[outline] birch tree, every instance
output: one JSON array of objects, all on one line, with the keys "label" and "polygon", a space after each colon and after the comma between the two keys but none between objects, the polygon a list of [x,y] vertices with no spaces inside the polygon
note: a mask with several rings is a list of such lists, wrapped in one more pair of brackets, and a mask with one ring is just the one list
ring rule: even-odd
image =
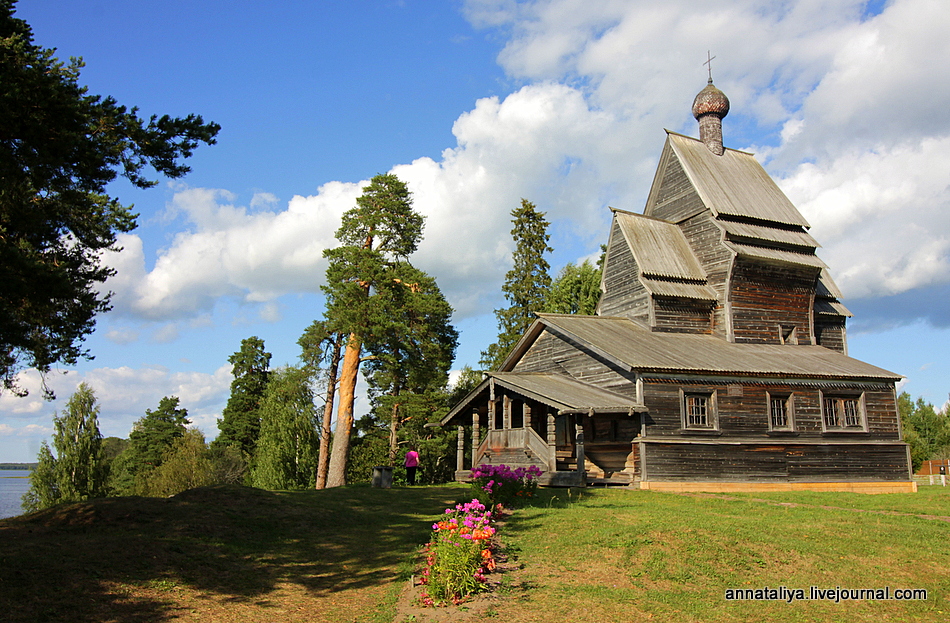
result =
[{"label": "birch tree", "polygon": [[104,496],[107,475],[102,450],[102,438],[98,426],[98,416],[99,410],[94,393],[88,385],[82,383],[68,401],[64,415],[54,417],[53,454],[47,444],[43,443],[38,456],[39,465],[31,478],[31,489],[23,496],[23,506],[29,512],[44,509],[61,502],[74,502]]}]

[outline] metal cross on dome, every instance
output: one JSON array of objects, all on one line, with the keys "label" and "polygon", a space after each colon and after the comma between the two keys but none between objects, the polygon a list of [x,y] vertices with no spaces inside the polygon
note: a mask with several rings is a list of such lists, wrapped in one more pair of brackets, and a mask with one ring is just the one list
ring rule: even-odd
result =
[{"label": "metal cross on dome", "polygon": [[709,80],[708,78],[709,83],[712,83],[711,70],[711,61],[717,57],[713,56],[710,56],[710,52],[711,51],[707,50],[707,56],[708,60],[702,64],[706,65],[709,73]]}]

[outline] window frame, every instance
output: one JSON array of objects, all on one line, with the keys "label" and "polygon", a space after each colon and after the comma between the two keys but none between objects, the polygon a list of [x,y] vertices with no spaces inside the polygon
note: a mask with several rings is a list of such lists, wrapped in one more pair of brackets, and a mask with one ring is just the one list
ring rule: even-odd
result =
[{"label": "window frame", "polygon": [[[820,391],[821,423],[823,432],[848,432],[859,433],[868,431],[865,397],[864,392],[828,392]],[[831,400],[836,406],[835,412],[840,414],[835,417],[835,423],[829,423],[828,415],[828,405]],[[849,418],[848,409],[849,404],[855,408],[851,416],[857,420],[852,423],[848,423]]]},{"label": "window frame", "polygon": [[[719,426],[717,392],[716,390],[687,390],[680,388],[681,429],[685,431],[719,431]],[[689,400],[692,398],[701,398],[705,400],[705,412],[706,424],[690,424]]]},{"label": "window frame", "polygon": [[[769,431],[788,432],[795,431],[795,406],[794,393],[790,392],[774,392],[766,391],[766,414]],[[785,423],[781,425],[776,425],[774,417],[773,409],[775,401],[780,401],[783,406],[784,412]]]}]

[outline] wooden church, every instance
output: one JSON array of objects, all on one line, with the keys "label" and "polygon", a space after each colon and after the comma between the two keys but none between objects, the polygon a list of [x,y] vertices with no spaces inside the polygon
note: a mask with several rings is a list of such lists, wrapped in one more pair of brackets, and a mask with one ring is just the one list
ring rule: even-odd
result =
[{"label": "wooden church", "polygon": [[613,208],[597,316],[540,314],[498,370],[491,373],[440,422],[458,428],[457,479],[466,480],[474,464],[536,465],[543,470],[542,485],[580,486],[593,483],[633,485],[643,489],[727,492],[806,489],[877,493],[915,490],[908,447],[902,440],[894,386],[901,376],[847,356],[846,320],[850,315],[824,263],[814,254],[818,244],[808,232],[809,224],[751,154],[722,147],[722,120],[729,111],[729,100],[711,81],[696,97],[691,110],[699,123],[699,140],[669,132],[643,215]]}]

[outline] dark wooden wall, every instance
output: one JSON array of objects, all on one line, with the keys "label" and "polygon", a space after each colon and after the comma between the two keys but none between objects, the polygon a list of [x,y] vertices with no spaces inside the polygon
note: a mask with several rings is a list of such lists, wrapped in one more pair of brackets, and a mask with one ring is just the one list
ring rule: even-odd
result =
[{"label": "dark wooden wall", "polygon": [[834,317],[820,316],[816,318],[815,325],[816,343],[820,345],[840,353],[847,354],[846,339],[845,317]]},{"label": "dark wooden wall", "polygon": [[831,444],[827,445],[784,443],[768,445],[680,444],[644,443],[644,468],[647,480],[706,481],[787,481],[796,482],[819,481],[904,481],[908,479],[907,455],[905,444]]},{"label": "dark wooden wall", "polygon": [[625,316],[649,325],[649,302],[650,296],[639,280],[639,268],[618,223],[614,219],[609,244],[606,264],[604,268],[603,291],[599,304],[599,316]]},{"label": "dark wooden wall", "polygon": [[734,341],[738,343],[780,343],[780,325],[795,326],[798,344],[812,344],[811,315],[818,269],[810,267],[787,264],[768,264],[737,258],[734,264],[730,290],[733,324]]},{"label": "dark wooden wall", "polygon": [[713,325],[711,306],[705,302],[695,302],[686,300],[664,299],[657,298],[653,301],[655,324],[653,330],[663,332],[670,332],[704,334],[711,334]]},{"label": "dark wooden wall", "polygon": [[649,437],[666,436],[706,438],[710,434],[704,431],[694,434],[681,428],[681,389],[690,392],[715,392],[718,412],[718,436],[722,438],[763,439],[789,436],[786,431],[770,431],[768,395],[792,395],[794,404],[794,434],[803,439],[885,440],[896,441],[900,439],[899,423],[892,385],[843,384],[823,391],[834,394],[863,392],[868,432],[822,432],[821,387],[816,384],[810,385],[769,382],[756,383],[723,381],[718,383],[677,379],[652,379],[647,377],[644,383],[644,401],[649,410],[647,433]]}]

